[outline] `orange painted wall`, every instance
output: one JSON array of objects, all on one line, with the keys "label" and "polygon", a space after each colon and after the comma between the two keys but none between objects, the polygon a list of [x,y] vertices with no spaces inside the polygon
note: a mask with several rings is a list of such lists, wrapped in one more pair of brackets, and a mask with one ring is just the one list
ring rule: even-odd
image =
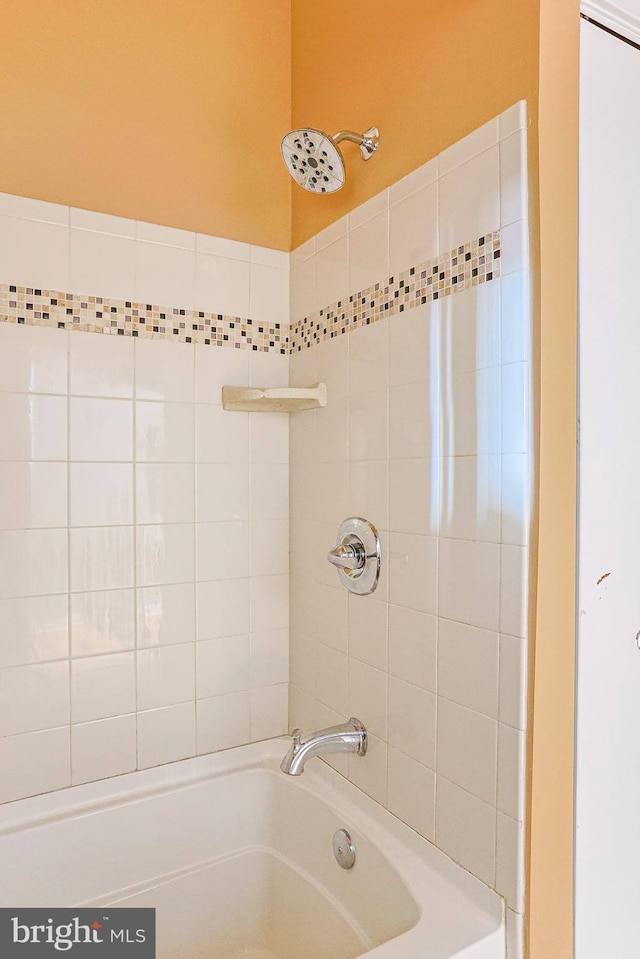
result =
[{"label": "orange painted wall", "polygon": [[347,127],[360,132],[376,124],[382,137],[377,155],[364,164],[355,145],[343,144],[348,178],[342,190],[330,197],[312,195],[296,187],[293,194],[293,247],[432,157],[519,99],[528,99],[535,127],[538,75],[539,0],[473,0],[459,3],[440,0],[405,0],[401,4],[380,0],[324,0],[320,15],[314,0],[292,0],[292,126],[312,125],[332,134]]},{"label": "orange painted wall", "polygon": [[30,0],[3,0],[0,31],[0,190],[284,249],[290,244],[290,180],[281,167],[279,144],[290,118],[290,0]]}]

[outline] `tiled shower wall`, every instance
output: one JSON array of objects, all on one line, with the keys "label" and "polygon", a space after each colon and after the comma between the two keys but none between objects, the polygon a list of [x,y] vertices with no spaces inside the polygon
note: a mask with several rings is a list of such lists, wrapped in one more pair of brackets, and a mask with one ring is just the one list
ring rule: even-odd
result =
[{"label": "tiled shower wall", "polygon": [[[291,353],[291,381],[295,386],[320,380],[328,384],[328,407],[291,416],[291,725],[314,728],[358,716],[371,732],[367,757],[336,758],[335,768],[506,898],[511,957],[519,956],[522,939],[526,633],[530,471],[530,323],[527,239],[526,139],[524,104],[519,104],[295,250],[291,260],[291,322],[322,341]],[[362,515],[379,528],[383,553],[381,583],[371,596],[348,595],[325,558],[343,518]],[[472,261],[491,233],[497,260],[474,275]],[[370,316],[355,330],[344,325],[355,303]],[[422,283],[424,297],[411,293],[400,313],[404,289]],[[348,295],[368,290],[352,302]]]},{"label": "tiled shower wall", "polygon": [[[199,343],[167,342],[174,334],[153,330],[168,315],[167,327],[215,313],[220,336],[239,341],[252,324],[261,329],[288,321],[288,255],[276,251],[0,194],[0,275],[6,312],[0,330],[0,802],[281,734],[287,727],[288,636],[288,417],[222,412],[221,385],[287,385],[288,357],[278,349],[203,345],[212,334],[180,329],[175,340],[200,336]],[[128,316],[140,301],[135,336],[77,331],[84,299],[97,329]]]}]

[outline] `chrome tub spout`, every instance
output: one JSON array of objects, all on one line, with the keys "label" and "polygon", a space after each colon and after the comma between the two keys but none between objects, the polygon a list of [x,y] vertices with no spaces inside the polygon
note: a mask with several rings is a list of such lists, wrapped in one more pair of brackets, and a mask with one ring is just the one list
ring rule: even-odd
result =
[{"label": "chrome tub spout", "polygon": [[298,776],[303,773],[306,761],[311,757],[324,754],[351,753],[361,756],[366,755],[367,745],[367,732],[365,726],[357,719],[352,717],[348,722],[303,735],[299,729],[292,731],[293,742],[281,763],[281,770],[288,775]]}]

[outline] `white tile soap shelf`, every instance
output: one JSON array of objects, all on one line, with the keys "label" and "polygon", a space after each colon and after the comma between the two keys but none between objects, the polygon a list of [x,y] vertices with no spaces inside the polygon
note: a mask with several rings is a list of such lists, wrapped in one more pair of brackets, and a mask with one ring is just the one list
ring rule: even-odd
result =
[{"label": "white tile soap shelf", "polygon": [[327,400],[327,392],[325,383],[319,383],[312,387],[304,388],[293,387],[287,388],[270,388],[223,386],[222,391],[222,405],[224,410],[233,411],[256,412],[292,412],[325,407]]}]

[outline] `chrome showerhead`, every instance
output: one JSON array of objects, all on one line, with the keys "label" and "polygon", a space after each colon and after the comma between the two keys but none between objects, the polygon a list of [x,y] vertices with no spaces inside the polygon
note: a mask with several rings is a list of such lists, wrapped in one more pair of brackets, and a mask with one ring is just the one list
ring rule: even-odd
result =
[{"label": "chrome showerhead", "polygon": [[337,144],[345,139],[359,145],[362,158],[368,161],[378,148],[379,136],[377,128],[372,128],[363,134],[357,134],[350,131],[341,131],[332,137],[322,131],[307,127],[290,132],[282,139],[281,152],[288,171],[298,184],[308,191],[316,193],[334,193],[343,186],[345,179],[345,170],[343,158]]}]

